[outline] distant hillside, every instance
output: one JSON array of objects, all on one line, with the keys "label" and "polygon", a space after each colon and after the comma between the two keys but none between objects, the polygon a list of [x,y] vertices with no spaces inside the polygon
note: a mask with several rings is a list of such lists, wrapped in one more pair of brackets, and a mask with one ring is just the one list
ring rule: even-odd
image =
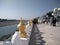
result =
[{"label": "distant hillside", "polygon": [[0,22],[9,21],[17,21],[14,19],[10,20],[6,19],[0,19]]}]

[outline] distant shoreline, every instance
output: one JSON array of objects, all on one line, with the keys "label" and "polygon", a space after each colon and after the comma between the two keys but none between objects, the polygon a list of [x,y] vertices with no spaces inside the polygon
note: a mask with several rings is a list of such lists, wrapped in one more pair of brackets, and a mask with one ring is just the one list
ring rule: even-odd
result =
[{"label": "distant shoreline", "polygon": [[[20,20],[6,20],[8,21],[4,21],[0,22],[0,27],[9,26],[10,25],[19,24]],[[27,24],[28,20],[24,20],[25,26]]]},{"label": "distant shoreline", "polygon": [[11,25],[17,24],[21,21],[17,20],[12,21],[14,20],[12,20],[10,21],[6,21],[0,22],[0,27]]}]

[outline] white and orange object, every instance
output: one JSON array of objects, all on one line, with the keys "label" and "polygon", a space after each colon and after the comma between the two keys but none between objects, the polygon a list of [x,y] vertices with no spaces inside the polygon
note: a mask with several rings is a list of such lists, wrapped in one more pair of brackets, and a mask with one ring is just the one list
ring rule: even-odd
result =
[{"label": "white and orange object", "polygon": [[22,17],[20,21],[20,22],[17,27],[19,31],[21,39],[22,38],[26,38],[26,31],[25,33],[26,25],[25,27]]},{"label": "white and orange object", "polygon": [[31,23],[33,22],[29,20],[27,25],[26,26],[25,32],[26,32],[28,37],[30,37],[32,28],[33,23]]},{"label": "white and orange object", "polygon": [[[24,37],[21,37],[21,30],[19,28],[20,26],[24,24],[21,24],[22,23],[22,21],[20,22],[20,24],[18,24],[18,29],[19,29],[19,32],[17,31],[14,33],[14,35],[12,36],[11,43],[12,43],[12,45],[28,45],[29,44],[30,36],[31,35],[31,30],[32,30],[32,22],[30,26],[29,21],[28,21],[28,24],[26,25],[24,32],[25,32],[27,37],[25,38]],[[22,19],[21,19],[22,20]],[[30,32],[29,31],[30,31]],[[21,37],[21,38],[20,37]]]}]

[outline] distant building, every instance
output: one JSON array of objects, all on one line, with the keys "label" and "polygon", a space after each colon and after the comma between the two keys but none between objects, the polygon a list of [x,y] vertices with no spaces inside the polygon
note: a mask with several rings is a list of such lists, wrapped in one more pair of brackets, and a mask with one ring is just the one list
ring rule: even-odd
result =
[{"label": "distant building", "polygon": [[52,15],[56,18],[57,18],[57,21],[60,21],[60,8],[54,8]]}]

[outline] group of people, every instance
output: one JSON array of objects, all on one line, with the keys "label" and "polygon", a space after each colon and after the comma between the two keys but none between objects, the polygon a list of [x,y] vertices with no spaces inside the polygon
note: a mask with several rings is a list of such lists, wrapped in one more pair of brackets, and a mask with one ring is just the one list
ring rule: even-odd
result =
[{"label": "group of people", "polygon": [[[53,16],[51,17],[49,18],[51,19],[45,18],[45,22],[47,25],[49,21],[50,25],[55,26],[56,26],[57,19]],[[33,22],[33,24],[38,24],[38,19],[34,19]]]},{"label": "group of people", "polygon": [[50,25],[55,26],[56,26],[57,19],[53,16],[51,17],[49,18],[51,19],[45,18],[45,22],[46,24],[50,23]]}]

